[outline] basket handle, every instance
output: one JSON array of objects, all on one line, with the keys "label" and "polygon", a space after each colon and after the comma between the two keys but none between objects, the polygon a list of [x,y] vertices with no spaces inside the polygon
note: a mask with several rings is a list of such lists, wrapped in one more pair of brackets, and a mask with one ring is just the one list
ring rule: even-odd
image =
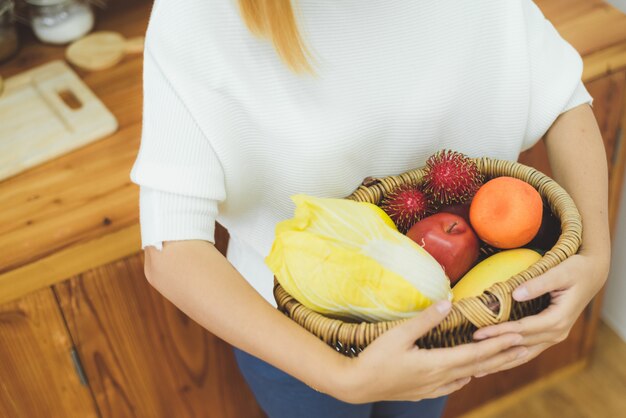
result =
[{"label": "basket handle", "polygon": [[488,289],[488,292],[494,296],[499,301],[499,309],[495,313],[487,304],[489,297],[484,294],[479,297],[475,297],[462,299],[455,303],[456,306],[463,316],[476,327],[480,328],[504,322],[509,320],[512,308],[512,304],[511,291],[505,283],[496,283]]}]

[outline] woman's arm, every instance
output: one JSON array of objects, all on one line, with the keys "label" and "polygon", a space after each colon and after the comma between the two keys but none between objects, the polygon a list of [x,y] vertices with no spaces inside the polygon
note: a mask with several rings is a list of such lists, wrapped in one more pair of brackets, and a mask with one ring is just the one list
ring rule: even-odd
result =
[{"label": "woman's arm", "polygon": [[415,400],[440,396],[455,391],[467,383],[473,374],[492,371],[527,351],[524,347],[511,347],[522,340],[519,334],[508,334],[476,344],[468,344],[450,349],[420,350],[414,344],[415,340],[435,326],[446,316],[450,308],[449,301],[434,305],[417,316],[385,333],[364,350],[357,359],[350,359],[338,353],[267,303],[209,242],[200,240],[165,242],[161,253],[152,247],[146,247],[145,272],[150,283],[163,295],[199,324],[226,341],[252,354],[290,374],[316,389],[348,402],[359,403],[387,399]]},{"label": "woman's arm", "polygon": [[[145,273],[150,284],[195,321],[213,333],[233,345],[285,370],[301,380],[313,383],[317,389],[325,392],[336,386],[318,365],[325,364],[330,369],[341,369],[343,357],[328,349],[323,342],[303,329],[265,301],[221,254],[213,245],[206,241],[188,240],[189,241],[164,242],[162,254],[152,247],[146,247]],[[305,352],[308,361],[301,361]]]},{"label": "woman's arm", "polygon": [[583,227],[582,245],[578,253],[550,270],[516,289],[512,296],[519,301],[528,300],[550,292],[552,297],[551,305],[540,314],[515,321],[484,328],[475,333],[475,339],[482,339],[508,332],[518,332],[524,335],[524,344],[529,348],[530,354],[526,359],[509,364],[504,368],[511,368],[531,359],[550,346],[564,340],[581,312],[606,281],[610,264],[611,248],[608,217],[608,172],[604,144],[595,118],[590,105],[582,104],[560,115],[548,131],[545,137],[549,160],[555,179],[572,197],[581,215]]},{"label": "woman's arm", "polygon": [[548,156],[554,179],[568,192],[576,204],[583,221],[583,236],[581,252],[596,258],[598,264],[608,269],[611,249],[608,214],[608,170],[606,158],[606,152],[600,130],[592,110],[588,104],[582,104],[560,115],[545,135]]}]

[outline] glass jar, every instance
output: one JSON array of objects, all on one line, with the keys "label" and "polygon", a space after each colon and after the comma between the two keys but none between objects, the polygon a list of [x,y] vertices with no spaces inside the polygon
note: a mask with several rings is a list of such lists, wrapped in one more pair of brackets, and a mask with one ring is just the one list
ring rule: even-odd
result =
[{"label": "glass jar", "polygon": [[13,56],[17,52],[19,44],[17,33],[15,26],[14,13],[14,5],[13,0],[0,0],[0,62],[4,61]]},{"label": "glass jar", "polygon": [[31,27],[39,40],[46,43],[61,45],[66,44],[80,38],[89,32],[93,28],[94,22],[94,15],[92,10],[87,2],[80,0],[25,0],[29,5]]}]

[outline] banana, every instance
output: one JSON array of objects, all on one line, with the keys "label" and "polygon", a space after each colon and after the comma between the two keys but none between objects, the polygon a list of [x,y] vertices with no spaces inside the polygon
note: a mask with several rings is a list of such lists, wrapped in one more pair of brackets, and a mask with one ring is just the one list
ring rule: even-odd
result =
[{"label": "banana", "polygon": [[454,302],[464,298],[480,295],[486,289],[495,283],[504,281],[516,274],[524,270],[543,257],[535,251],[525,248],[518,248],[509,250],[502,251],[491,256],[479,263],[463,276],[452,289]]}]

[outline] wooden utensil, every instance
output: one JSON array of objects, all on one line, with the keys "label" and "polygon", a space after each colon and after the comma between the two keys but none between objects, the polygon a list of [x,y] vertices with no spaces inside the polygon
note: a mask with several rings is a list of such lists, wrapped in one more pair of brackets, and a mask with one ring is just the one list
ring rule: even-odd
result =
[{"label": "wooden utensil", "polygon": [[106,136],[117,129],[117,121],[114,116],[64,61],[57,60],[13,76],[5,80],[5,90],[0,99],[0,181],[13,175]]},{"label": "wooden utensil", "polygon": [[74,65],[83,69],[93,71],[109,68],[119,63],[126,54],[142,53],[144,46],[144,37],[142,36],[127,39],[122,35],[116,32],[108,31],[101,31],[92,33],[70,44],[66,50],[66,59]]}]

